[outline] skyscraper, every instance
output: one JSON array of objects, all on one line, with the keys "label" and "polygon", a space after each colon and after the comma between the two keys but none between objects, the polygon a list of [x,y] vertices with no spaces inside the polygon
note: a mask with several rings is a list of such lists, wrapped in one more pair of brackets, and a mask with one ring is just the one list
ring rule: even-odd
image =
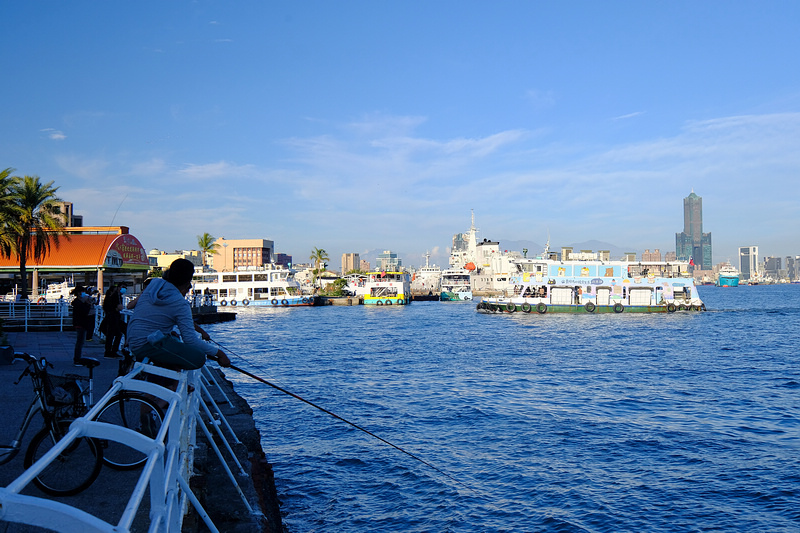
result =
[{"label": "skyscraper", "polygon": [[690,195],[684,198],[684,231],[676,234],[676,251],[677,259],[688,261],[692,259],[696,269],[712,270],[712,256],[711,233],[703,233],[702,204],[702,199],[692,191]]},{"label": "skyscraper", "polygon": [[342,266],[341,269],[341,274],[344,275],[348,273],[361,267],[360,262],[361,262],[359,253],[343,253],[341,261]]},{"label": "skyscraper", "polygon": [[757,246],[739,247],[739,266],[740,276],[742,280],[749,280],[757,277],[758,268],[758,255],[759,251]]}]

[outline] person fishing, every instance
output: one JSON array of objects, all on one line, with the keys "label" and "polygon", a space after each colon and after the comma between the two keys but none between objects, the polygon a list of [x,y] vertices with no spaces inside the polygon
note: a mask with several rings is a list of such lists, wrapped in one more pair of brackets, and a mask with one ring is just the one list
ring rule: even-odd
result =
[{"label": "person fishing", "polygon": [[[188,370],[198,369],[204,365],[207,358],[217,360],[222,367],[229,367],[231,363],[228,357],[223,351],[204,341],[196,330],[191,311],[191,307],[185,297],[191,287],[195,267],[191,261],[180,258],[173,261],[162,277],[153,279],[138,298],[128,326],[129,347],[135,358],[140,361],[147,358],[156,365],[175,370],[181,369]],[[180,334],[180,339],[172,333],[176,325]]]}]

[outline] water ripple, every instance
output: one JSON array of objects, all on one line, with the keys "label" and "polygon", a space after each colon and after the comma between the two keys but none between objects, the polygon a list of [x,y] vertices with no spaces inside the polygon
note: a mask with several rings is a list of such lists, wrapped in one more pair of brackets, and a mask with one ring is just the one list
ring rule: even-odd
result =
[{"label": "water ripple", "polygon": [[445,476],[369,436],[302,403],[228,372],[254,410],[265,450],[274,467],[285,522],[290,533],[318,531],[437,532],[509,531],[590,532],[800,531],[800,453],[800,378],[796,354],[800,317],[798,286],[759,286],[734,289],[700,287],[709,312],[651,316],[481,315],[472,304],[416,303],[406,308],[337,307],[287,310],[244,310],[233,323],[211,326],[212,334],[268,379],[364,427],[444,471]]}]

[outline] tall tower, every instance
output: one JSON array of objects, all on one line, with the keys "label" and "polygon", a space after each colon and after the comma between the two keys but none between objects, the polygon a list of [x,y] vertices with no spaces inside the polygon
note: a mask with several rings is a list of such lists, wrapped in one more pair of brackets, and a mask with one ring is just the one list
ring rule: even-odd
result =
[{"label": "tall tower", "polygon": [[676,251],[677,259],[688,261],[691,257],[697,269],[712,270],[712,256],[711,233],[703,233],[702,198],[695,194],[693,190],[684,200],[684,231],[676,234]]},{"label": "tall tower", "polygon": [[742,280],[758,279],[758,257],[759,251],[757,246],[739,247],[739,264],[738,266]]}]

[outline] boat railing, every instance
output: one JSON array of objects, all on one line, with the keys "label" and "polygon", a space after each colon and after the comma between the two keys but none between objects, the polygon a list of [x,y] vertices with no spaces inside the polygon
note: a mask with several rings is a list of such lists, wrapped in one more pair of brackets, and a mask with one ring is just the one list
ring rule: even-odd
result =
[{"label": "boat railing", "polygon": [[[210,531],[219,531],[189,486],[189,481],[194,469],[194,453],[197,427],[202,430],[223,466],[248,512],[256,518],[262,514],[249,503],[208,428],[213,427],[219,442],[223,443],[239,476],[248,476],[233,452],[229,441],[240,442],[221,413],[206,384],[217,384],[208,368],[191,371],[174,371],[138,362],[129,374],[116,380],[107,393],[85,416],[74,421],[68,433],[49,451],[6,487],[0,489],[0,520],[35,526],[55,531],[94,532],[129,532],[145,498],[149,494],[149,532],[180,532],[185,514],[190,504]],[[77,440],[84,437],[120,442],[147,455],[147,460],[117,523],[112,524],[88,512],[57,501],[22,493],[35,478]],[[121,390],[156,397],[167,404],[161,429],[151,438],[124,427],[97,421],[97,416]],[[175,391],[141,379],[145,374],[177,381]]]}]

